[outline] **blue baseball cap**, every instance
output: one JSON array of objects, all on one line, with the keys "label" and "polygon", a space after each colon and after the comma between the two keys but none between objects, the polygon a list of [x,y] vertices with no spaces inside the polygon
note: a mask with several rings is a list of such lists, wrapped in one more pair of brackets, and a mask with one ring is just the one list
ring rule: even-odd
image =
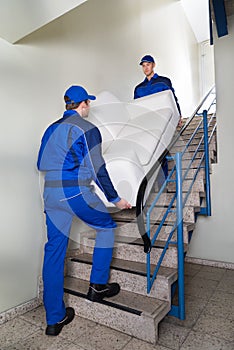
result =
[{"label": "blue baseball cap", "polygon": [[148,62],[155,63],[154,58],[153,57],[149,55],[145,55],[141,60],[139,64],[141,65],[145,62]]},{"label": "blue baseball cap", "polygon": [[81,86],[74,86],[76,85],[69,87],[66,91],[64,95],[64,97],[66,96],[72,101],[66,101],[66,104],[74,103],[78,103],[87,100],[94,100],[97,98],[93,95],[89,95],[85,89]]}]

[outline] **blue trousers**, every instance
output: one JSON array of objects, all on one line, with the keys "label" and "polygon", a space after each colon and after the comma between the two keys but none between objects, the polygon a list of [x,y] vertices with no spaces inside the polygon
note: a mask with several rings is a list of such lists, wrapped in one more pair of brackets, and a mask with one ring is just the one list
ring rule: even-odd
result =
[{"label": "blue trousers", "polygon": [[160,189],[163,184],[164,184],[165,180],[168,176],[168,164],[167,159],[164,159],[162,163],[162,165],[159,171],[157,179],[158,185]]},{"label": "blue trousers", "polygon": [[90,282],[100,284],[107,284],[109,277],[110,265],[112,257],[114,242],[114,229],[116,225],[112,219],[105,206],[97,195],[91,191],[91,187],[57,188],[48,188],[44,189],[44,207],[46,216],[47,234],[48,242],[45,244],[43,270],[43,282],[44,286],[43,299],[46,312],[47,325],[51,325],[61,321],[64,317],[66,312],[63,299],[64,289],[64,264],[70,231],[73,217],[77,216],[87,224],[96,230],[96,238],[93,256],[93,263],[90,278]]}]

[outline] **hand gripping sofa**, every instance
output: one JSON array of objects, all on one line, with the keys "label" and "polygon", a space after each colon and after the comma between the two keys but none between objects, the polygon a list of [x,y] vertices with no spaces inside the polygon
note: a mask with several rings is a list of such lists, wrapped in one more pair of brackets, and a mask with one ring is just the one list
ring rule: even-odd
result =
[{"label": "hand gripping sofa", "polygon": [[[112,181],[119,195],[129,201],[134,206],[136,205],[137,193],[142,180],[150,169],[170,143],[175,132],[179,119],[179,115],[173,95],[170,89],[162,92],[151,95],[128,102],[121,102],[115,96],[108,92],[103,92],[98,95],[96,101],[92,102],[92,106],[90,110],[89,120],[98,127],[101,133],[103,141],[103,155]],[[113,205],[106,200],[100,189],[96,186],[96,191],[108,207]]]}]

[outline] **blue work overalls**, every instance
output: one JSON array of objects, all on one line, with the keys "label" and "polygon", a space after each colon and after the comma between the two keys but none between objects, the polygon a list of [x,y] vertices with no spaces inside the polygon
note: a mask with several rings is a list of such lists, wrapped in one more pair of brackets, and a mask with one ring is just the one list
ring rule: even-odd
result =
[{"label": "blue work overalls", "polygon": [[63,298],[64,272],[64,263],[72,220],[75,215],[96,230],[96,240],[93,255],[93,263],[89,282],[100,284],[107,284],[109,277],[109,272],[114,242],[114,229],[116,225],[102,202],[92,189],[91,180],[95,181],[106,195],[108,201],[115,203],[120,200],[109,177],[101,152],[101,136],[99,131],[94,125],[80,117],[78,113],[73,110],[65,112],[63,117],[48,127],[42,139],[37,165],[39,170],[45,172],[44,205],[44,211],[46,216],[47,234],[48,241],[45,245],[43,272],[43,278],[44,288],[43,297],[46,314],[47,324],[51,325],[60,321],[66,314]]}]

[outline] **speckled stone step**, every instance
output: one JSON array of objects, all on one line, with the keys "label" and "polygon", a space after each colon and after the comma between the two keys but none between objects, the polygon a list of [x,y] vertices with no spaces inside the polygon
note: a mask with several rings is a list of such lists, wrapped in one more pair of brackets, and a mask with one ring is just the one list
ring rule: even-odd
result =
[{"label": "speckled stone step", "polygon": [[[184,137],[180,137],[177,141],[175,145],[172,147],[184,147],[186,146],[189,139],[190,138]],[[200,145],[199,147],[203,148],[204,146],[204,142],[203,140],[200,144],[200,138],[194,138],[190,143],[189,147],[194,146],[198,147],[199,143]],[[213,144],[216,144],[216,137],[215,134],[212,138],[211,142],[210,140],[209,148],[212,147]]]},{"label": "speckled stone step", "polygon": [[[194,151],[190,150],[186,150],[183,154],[183,160],[188,159],[192,160],[193,157],[195,153],[196,149]],[[174,155],[178,152],[183,152],[183,147],[180,147],[182,148],[176,150],[175,148],[172,149],[170,153],[171,156],[176,156]],[[204,150],[200,149],[199,150],[196,155],[197,158],[201,159],[201,158],[204,154]],[[214,156],[214,150],[209,150],[209,155],[211,160]]]},{"label": "speckled stone step", "polygon": [[[193,133],[196,127],[196,126],[191,127],[193,128],[189,128],[189,127],[185,130],[184,131],[182,134],[182,136],[188,136],[186,135],[192,136]],[[208,127],[208,133],[209,135],[212,130],[213,130],[214,126],[215,123],[214,123]],[[203,128],[201,130],[200,128],[197,132],[197,134],[201,135],[202,137],[204,133]]]},{"label": "speckled stone step", "polygon": [[119,222],[132,222],[136,223],[136,209],[134,206],[132,209],[122,210],[115,210],[115,211],[111,213],[111,215],[113,218],[115,220]]},{"label": "speckled stone step", "polygon": [[[193,181],[191,180],[184,180],[183,183],[182,188],[182,192],[183,192],[187,193],[190,188],[191,187],[191,191],[194,192],[203,193],[205,190],[204,185],[204,181],[201,177],[200,179],[196,179],[194,183],[192,184]],[[167,188],[168,192],[176,192],[176,183],[174,182],[170,182],[172,183],[168,183]],[[191,186],[192,185],[192,188]]]},{"label": "speckled stone step", "polygon": [[[181,139],[179,139],[175,144],[170,151],[171,156],[172,155],[178,152],[182,152],[185,150],[185,154],[186,152],[193,155],[195,151],[204,153],[204,142],[203,142],[199,145],[198,146],[199,142],[196,143],[198,144],[191,144],[187,146],[187,140]],[[213,138],[210,142],[209,147],[210,150],[216,149],[216,140],[214,135]],[[186,146],[186,151],[185,148]]]},{"label": "speckled stone step", "polygon": [[[120,238],[120,237],[124,237],[126,239],[126,243],[132,244],[136,244],[136,239],[138,245],[143,245],[143,241],[142,240],[139,232],[138,225],[134,223],[119,223],[118,226],[115,231],[115,238],[117,243]],[[173,228],[173,224],[164,224],[166,225],[162,225],[162,226],[157,239],[159,241],[166,241]],[[184,243],[188,243],[188,239],[189,233],[190,232],[194,229],[194,224],[184,223],[183,227],[184,239]],[[173,234],[171,239],[172,241],[176,241],[177,230],[175,230]],[[159,227],[159,223],[154,225],[154,234]],[[95,236],[93,231],[91,231],[89,237],[95,237]]]},{"label": "speckled stone step", "polygon": [[[139,238],[139,244],[130,244],[120,240],[115,242],[113,253],[113,257],[119,259],[128,260],[139,262],[146,262],[146,255],[144,252],[143,246],[141,238]],[[166,251],[164,258],[162,262],[162,266],[166,267],[175,268],[177,267],[177,246],[174,244],[170,244],[169,248]],[[156,246],[152,247],[151,254],[151,264],[157,264],[162,253],[165,242],[160,242],[158,240]],[[82,251],[84,253],[92,254],[95,242],[94,239],[89,238],[84,236],[83,240]],[[188,250],[187,249],[187,244],[184,244],[184,251]]]},{"label": "speckled stone step", "polygon": [[[173,155],[178,152],[183,152],[185,146],[184,144],[180,145],[175,144],[171,150],[170,149],[170,154]],[[190,153],[194,153],[196,151],[197,147],[196,145],[191,145],[193,146],[188,146],[187,151]],[[201,146],[199,150],[199,151],[203,151],[204,150]]]},{"label": "speckled stone step", "polygon": [[[113,219],[118,222],[118,221],[123,222],[129,222],[136,223],[136,217],[135,210],[134,208],[130,210],[125,210],[112,214]],[[154,224],[160,223],[166,210],[165,208],[154,208],[151,213],[150,216],[150,221]],[[191,207],[185,207],[183,212],[184,222],[187,223],[194,223],[194,209]],[[167,218],[166,223],[174,223],[175,221],[175,213],[173,212],[169,214]]]},{"label": "speckled stone step", "polygon": [[[190,122],[187,127],[185,131],[188,130],[194,131],[194,130],[203,119],[203,116],[195,116]],[[216,116],[209,116],[207,117],[208,123],[211,126],[215,125],[216,121]],[[203,126],[203,122],[201,125],[201,129]]]},{"label": "speckled stone step", "polygon": [[[113,218],[117,221],[118,224],[116,231],[116,235],[122,236],[126,236],[130,238],[133,238],[133,240],[140,237],[140,235],[137,223],[135,221],[129,222],[118,222],[118,221],[122,219],[116,215],[117,216]],[[168,235],[172,230],[174,223],[170,222],[171,221],[166,220],[161,229],[158,238],[158,240],[163,241],[167,240],[168,236]],[[188,243],[188,239],[189,233],[193,230],[195,226],[194,222],[183,222],[184,243]],[[156,231],[160,223],[160,220],[157,222],[154,220],[152,233],[151,237],[152,239],[152,236]],[[176,230],[171,240],[176,241]],[[88,237],[87,233],[84,237]],[[192,211],[194,207],[192,206]],[[90,234],[92,235],[92,231]]]},{"label": "speckled stone step", "polygon": [[[199,139],[199,140],[204,136],[204,132],[203,129],[199,129],[195,135],[193,136],[192,136],[194,131],[195,130],[190,130],[192,131],[191,133],[189,129],[186,133],[184,132],[181,136],[180,134],[180,139],[182,140],[186,140],[186,143],[193,137],[193,139]],[[213,126],[212,126],[208,128],[208,138],[211,134],[213,129]]]},{"label": "speckled stone step", "polygon": [[[150,216],[150,220],[156,222],[161,222],[167,210],[167,208],[158,207],[154,207],[151,212]],[[194,224],[195,222],[195,214],[194,207],[185,207],[183,210],[183,219],[185,223],[190,223]],[[176,220],[176,212],[175,208],[168,214],[167,218],[167,222],[169,222],[174,223]]]},{"label": "speckled stone step", "polygon": [[[162,193],[156,203],[157,206],[168,206],[171,202],[175,195],[175,193]],[[198,192],[194,191],[192,192],[191,192],[185,204],[186,206],[190,206],[199,207],[200,205],[200,196]],[[148,198],[147,202],[149,205],[153,202],[157,195],[157,192],[152,192]],[[183,193],[183,200],[185,200],[187,193]],[[173,207],[176,207],[176,197],[175,200],[173,204]]]},{"label": "speckled stone step", "polygon": [[[118,282],[123,290],[131,291],[143,295],[147,295],[146,262],[137,262],[113,258],[112,260],[110,274],[110,282]],[[170,301],[171,293],[171,286],[177,279],[177,269],[168,268],[164,267],[160,267],[157,276],[157,278],[148,296],[155,297],[162,300]],[[82,277],[82,279],[89,281],[92,264],[92,254],[83,253],[71,259],[67,263],[67,275],[71,277]],[[151,264],[151,277],[155,269],[155,265]]]},{"label": "speckled stone step", "polygon": [[[204,166],[204,159],[201,163],[201,160],[195,158],[192,163],[190,167],[190,169],[194,169],[195,168],[197,169],[200,165],[203,166]],[[190,164],[191,161],[187,159],[188,160],[184,159],[186,160],[182,160],[182,169],[187,169]],[[175,162],[173,161],[168,161],[168,169],[170,170],[175,166]]]},{"label": "speckled stone step", "polygon": [[[186,179],[188,180],[189,178],[190,180],[193,179],[196,174],[196,170],[198,169],[189,169],[189,170],[186,175]],[[200,169],[200,170],[197,175],[197,178],[200,179],[200,178],[205,179],[205,171],[204,169]],[[182,169],[182,176],[184,177],[185,175],[186,169]],[[174,179],[176,178],[176,173],[174,172],[171,178]]]},{"label": "speckled stone step", "polygon": [[158,323],[166,316],[170,309],[170,303],[168,302],[130,292],[121,290],[119,294],[111,298],[105,298],[102,303],[90,302],[85,298],[88,288],[89,282],[77,278],[65,277],[65,291],[66,295],[65,299],[67,304],[75,309],[76,314],[80,316],[111,328],[125,333],[148,342],[155,344],[158,338]]}]

